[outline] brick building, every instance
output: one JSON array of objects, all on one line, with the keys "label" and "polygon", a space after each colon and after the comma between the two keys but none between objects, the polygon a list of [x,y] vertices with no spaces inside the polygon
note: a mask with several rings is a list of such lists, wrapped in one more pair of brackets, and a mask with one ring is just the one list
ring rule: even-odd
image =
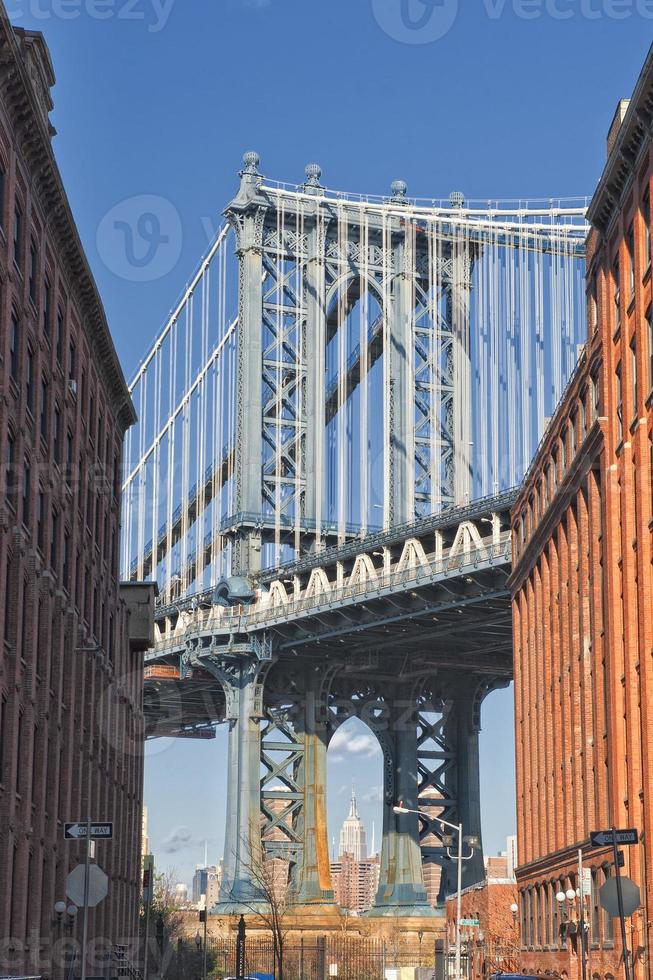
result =
[{"label": "brick building", "polygon": [[653,328],[651,264],[653,53],[651,49],[630,102],[621,102],[608,137],[608,161],[588,212],[592,228],[588,241],[588,341],[524,484],[513,517],[514,572],[512,576],[516,715],[517,801],[522,968],[579,976],[579,950],[573,928],[561,925],[578,917],[578,901],[557,903],[555,893],[577,888],[578,848],[592,876],[592,894],[585,907],[589,927],[589,975],[604,978],[621,970],[618,922],[607,917],[599,906],[598,888],[613,871],[610,852],[589,849],[588,832],[613,825],[638,828],[643,843],[625,849],[625,872],[642,887],[643,907],[630,920],[627,939],[634,957],[636,977],[650,974],[650,919],[653,912],[653,768],[653,594],[652,589],[653,473]]},{"label": "brick building", "polygon": [[335,901],[343,909],[354,915],[361,915],[372,907],[378,888],[380,868],[378,855],[358,860],[352,853],[346,852],[339,856],[337,860],[332,860],[330,865]]},{"label": "brick building", "polygon": [[14,29],[0,4],[0,450],[3,462],[0,488],[0,973],[55,974],[66,929],[81,935],[81,924],[54,915],[54,903],[65,899],[66,873],[81,859],[82,845],[63,841],[63,821],[91,818],[114,821],[114,841],[97,843],[97,861],[109,875],[109,895],[90,915],[90,936],[113,940],[134,935],[137,923],[142,772],[141,651],[151,642],[152,587],[118,585],[119,502],[122,440],[134,414],[97,291],[79,240],[51,147],[50,90],[55,78],[42,34]]},{"label": "brick building", "polygon": [[[519,970],[521,955],[519,947],[519,925],[517,915],[513,914],[512,906],[516,904],[517,888],[514,879],[489,874],[484,881],[464,889],[461,898],[462,919],[465,924],[461,926],[461,950],[468,963],[466,975],[473,980],[489,976],[493,972],[511,972]],[[454,894],[446,899],[446,929],[447,947],[451,957],[455,949],[456,933],[457,899]]]}]

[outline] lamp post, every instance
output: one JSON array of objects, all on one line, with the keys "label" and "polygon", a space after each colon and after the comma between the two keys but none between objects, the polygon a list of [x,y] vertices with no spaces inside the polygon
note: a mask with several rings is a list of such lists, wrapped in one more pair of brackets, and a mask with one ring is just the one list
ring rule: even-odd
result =
[{"label": "lamp post", "polygon": [[565,915],[565,921],[569,921],[569,910],[575,906],[576,900],[580,902],[580,908],[577,926],[577,934],[580,942],[581,964],[581,972],[582,980],[586,979],[586,948],[585,925],[583,905],[583,896],[580,889],[574,889],[570,887],[565,891],[560,891],[556,893],[556,900],[561,910]]},{"label": "lamp post", "polygon": [[[78,909],[76,905],[72,903],[67,904],[64,900],[59,900],[54,905],[55,918],[53,922],[62,932],[64,936],[72,936],[73,931]],[[71,956],[71,950],[66,943],[65,954],[64,977],[72,976],[75,961],[74,950],[74,946]]]},{"label": "lamp post", "polygon": [[[450,860],[457,860],[457,893],[455,960],[455,980],[462,980],[461,969],[461,928],[462,906],[462,861],[470,860],[478,843],[478,837],[470,835],[463,837],[463,823],[455,824],[438,817],[437,821],[442,826],[448,827],[458,834],[458,843],[456,855],[452,854],[453,836],[442,837],[443,843],[447,849],[447,854]],[[407,808],[400,802],[392,808],[396,814],[415,814],[420,817],[424,815],[418,810]],[[470,847],[469,855],[463,855],[463,841]]]}]

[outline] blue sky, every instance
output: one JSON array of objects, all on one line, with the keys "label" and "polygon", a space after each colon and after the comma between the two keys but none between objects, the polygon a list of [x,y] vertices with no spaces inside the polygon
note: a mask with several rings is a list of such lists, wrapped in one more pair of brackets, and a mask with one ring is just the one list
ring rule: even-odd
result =
[{"label": "blue sky", "polygon": [[[76,219],[104,301],[126,375],[131,375],[197,262],[235,189],[243,150],[259,151],[262,171],[271,178],[300,182],[306,162],[319,161],[328,187],[384,194],[395,177],[406,179],[411,194],[439,198],[458,188],[473,199],[590,195],[603,165],[607,130],[618,98],[629,95],[653,35],[653,2],[645,0],[464,0],[332,0],[327,5],[301,0],[9,0],[8,11],[17,25],[44,30],[56,69],[55,148]],[[225,736],[222,731],[215,742],[153,743],[148,750],[146,788],[152,845],[161,865],[174,865],[188,881],[208,839],[211,860],[221,855],[223,829]],[[512,696],[506,691],[491,695],[484,712],[482,741],[484,834],[487,852],[497,851],[514,828]],[[330,833],[336,834],[345,815],[352,773],[356,779],[364,820],[379,822],[380,759],[360,740],[359,751],[329,762]],[[111,239],[107,215],[122,218],[124,237]],[[146,200],[159,225],[138,225]],[[155,261],[147,256],[162,236],[166,240]],[[125,261],[128,246],[138,261]]]}]

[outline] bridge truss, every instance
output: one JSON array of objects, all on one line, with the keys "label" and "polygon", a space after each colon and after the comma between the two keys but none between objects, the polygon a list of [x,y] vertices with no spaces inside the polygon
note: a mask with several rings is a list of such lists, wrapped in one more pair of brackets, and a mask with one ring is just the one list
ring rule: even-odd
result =
[{"label": "bridge truss", "polygon": [[226,574],[277,566],[303,554],[505,490],[519,482],[572,369],[585,334],[583,270],[585,226],[582,202],[466,204],[459,194],[447,202],[412,202],[399,180],[386,200],[331,194],[319,184],[319,167],[308,167],[306,183],[297,189],[274,184],[258,175],[258,156],[248,153],[238,194],[225,211],[226,222],[130,386],[140,420],[127,439],[122,553],[124,578],[157,578],[165,600],[212,587]]},{"label": "bridge truss", "polygon": [[[257,155],[249,152],[224,226],[130,385],[140,420],[128,437],[124,488],[123,577],[158,579],[157,643],[147,658],[145,706],[149,736],[211,737],[221,721],[229,725],[226,868],[218,911],[253,908],[260,899],[250,868],[263,854],[286,863],[292,898],[302,910],[332,911],[325,792],[327,744],[341,723],[356,715],[376,734],[384,759],[384,818],[379,889],[374,914],[433,915],[426,901],[421,862],[443,864],[441,899],[452,884],[438,816],[456,822],[480,838],[478,736],[483,698],[512,677],[509,593],[511,488],[519,483],[574,366],[585,333],[584,202],[471,203],[454,193],[447,202],[410,200],[399,180],[386,199],[335,194],[322,187],[319,167],[310,165],[300,188],[276,184],[261,177]],[[465,868],[465,884],[484,873],[481,847]],[[420,817],[393,814],[397,798],[421,813]]]}]

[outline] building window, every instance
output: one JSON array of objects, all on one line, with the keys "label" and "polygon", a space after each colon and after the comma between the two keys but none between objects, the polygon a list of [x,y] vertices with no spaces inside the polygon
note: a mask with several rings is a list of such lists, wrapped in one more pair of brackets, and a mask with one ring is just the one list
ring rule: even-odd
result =
[{"label": "building window", "polygon": [[73,339],[71,338],[69,346],[69,353],[68,376],[69,380],[75,380],[76,378],[77,367],[76,358],[76,345]]},{"label": "building window", "polygon": [[593,275],[590,284],[588,295],[588,305],[590,329],[590,333],[593,335],[596,331],[598,327],[598,316],[597,293],[597,284],[596,275]]},{"label": "building window", "polygon": [[630,344],[631,376],[631,388],[633,417],[637,419],[639,406],[638,389],[637,354],[636,338],[634,335]]},{"label": "building window", "polygon": [[50,565],[52,570],[56,572],[58,536],[59,532],[59,515],[56,509],[53,508],[52,513],[52,527],[51,536],[50,559]]},{"label": "building window", "polygon": [[37,247],[33,238],[30,242],[29,265],[29,274],[28,278],[29,288],[29,296],[32,303],[36,303],[37,280],[38,254]]},{"label": "building window", "polygon": [[[613,929],[613,919],[608,913],[604,911],[603,918],[603,939],[604,943],[613,943],[614,938]],[[607,865],[602,868],[604,883],[610,878],[610,866]]]},{"label": "building window", "polygon": [[70,535],[67,529],[64,533],[62,559],[62,575],[63,585],[66,590],[70,591]]},{"label": "building window", "polygon": [[95,401],[94,394],[91,392],[89,396],[89,419],[88,423],[89,429],[89,437],[92,443],[94,442],[95,424]]},{"label": "building window", "polygon": [[577,415],[575,412],[570,418],[570,461],[574,459],[577,447]]},{"label": "building window", "polygon": [[9,341],[10,345],[9,351],[10,353],[10,373],[13,380],[18,384],[19,378],[19,358],[20,328],[19,319],[15,310],[12,309]]},{"label": "building window", "polygon": [[34,407],[34,353],[28,346],[25,367],[25,382],[26,406],[33,415]]},{"label": "building window", "polygon": [[78,548],[76,551],[75,580],[75,595],[74,599],[78,611],[81,607],[82,587],[82,568],[81,553]]},{"label": "building window", "polygon": [[593,412],[593,418],[599,417],[600,411],[600,369],[597,368],[591,375],[592,400]]},{"label": "building window", "polygon": [[40,431],[41,437],[45,440],[47,440],[48,430],[48,406],[49,386],[45,377],[42,377],[41,384],[41,402],[40,425]]},{"label": "building window", "polygon": [[651,217],[650,194],[650,190],[648,187],[644,194],[642,202],[642,218],[644,226],[644,252],[647,272],[651,264]]},{"label": "building window", "polygon": [[597,879],[597,873],[595,869],[592,869],[591,874],[592,885],[591,886],[591,900],[592,904],[591,915],[591,933],[590,938],[591,942],[598,942],[599,938],[600,918],[599,912],[600,906],[600,900],[599,891],[600,885]]},{"label": "building window", "polygon": [[66,483],[70,488],[72,481],[73,453],[73,436],[71,431],[67,429],[66,440]]},{"label": "building window", "polygon": [[613,263],[613,267],[612,271],[613,275],[613,298],[615,311],[614,314],[615,319],[614,326],[615,331],[619,328],[621,321],[621,307],[620,282],[620,269],[619,258],[617,254]]},{"label": "building window", "polygon": [[648,380],[649,390],[653,390],[653,307],[649,307],[646,315],[648,344]]},{"label": "building window", "polygon": [[4,163],[0,161],[0,226],[4,231],[5,225],[6,188],[7,181],[6,178],[6,168]]},{"label": "building window", "polygon": [[7,441],[6,464],[6,498],[8,502],[13,507],[14,502],[15,458],[16,447],[15,446],[15,437],[13,431],[8,429]]},{"label": "building window", "polygon": [[653,520],[653,431],[649,431],[649,449],[650,467],[649,471],[650,489],[651,516]]},{"label": "building window", "polygon": [[21,657],[23,661],[27,662],[28,658],[28,645],[27,641],[28,635],[28,624],[30,620],[29,611],[29,598],[28,583],[26,579],[23,582],[21,617]]},{"label": "building window", "polygon": [[629,260],[629,302],[634,297],[635,287],[635,245],[634,226],[631,222],[626,234],[626,244]]},{"label": "building window", "polygon": [[6,742],[6,734],[7,728],[6,724],[7,706],[7,699],[4,694],[0,700],[0,784],[4,783],[4,764],[5,754],[4,750]]},{"label": "building window", "polygon": [[43,329],[46,336],[50,336],[51,324],[52,302],[52,290],[49,278],[46,273],[44,280],[43,305]]},{"label": "building window", "polygon": [[617,430],[618,442],[621,442],[623,435],[623,405],[622,401],[623,397],[622,374],[622,365],[620,361],[616,368],[616,402]]},{"label": "building window", "polygon": [[24,732],[23,729],[23,711],[19,709],[16,732],[16,761],[15,784],[15,791],[18,796],[20,794],[22,770],[22,753]]},{"label": "building window", "polygon": [[20,269],[21,263],[22,241],[22,226],[23,218],[21,210],[17,203],[14,210],[13,241],[13,256],[16,266]]},{"label": "building window", "polygon": [[61,414],[58,406],[55,406],[54,414],[53,451],[54,460],[57,464],[61,464]]},{"label": "building window", "polygon": [[28,458],[25,458],[23,474],[23,489],[22,512],[22,520],[25,525],[29,525],[30,515],[31,474],[31,467]]},{"label": "building window", "polygon": [[44,549],[45,530],[44,526],[45,520],[45,496],[43,490],[39,489],[37,501],[37,547],[42,553]]},{"label": "building window", "polygon": [[58,308],[57,313],[56,336],[56,356],[58,364],[62,362],[63,350],[64,322],[63,314],[61,308]]}]

